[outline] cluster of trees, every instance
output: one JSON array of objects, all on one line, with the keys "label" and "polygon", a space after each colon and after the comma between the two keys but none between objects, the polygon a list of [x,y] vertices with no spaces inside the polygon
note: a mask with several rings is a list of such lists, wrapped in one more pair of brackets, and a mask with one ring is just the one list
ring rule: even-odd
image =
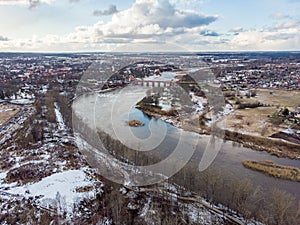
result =
[{"label": "cluster of trees", "polygon": [[212,203],[217,204],[221,203],[229,213],[236,213],[242,216],[246,219],[255,219],[266,224],[275,225],[285,224],[294,225],[300,224],[300,202],[297,202],[294,196],[284,191],[278,189],[268,190],[264,190],[259,186],[253,184],[251,180],[247,179],[239,180],[226,173],[226,171],[221,171],[214,169],[209,169],[203,172],[199,172],[196,166],[189,164],[182,170],[172,178],[172,181],[199,194]]},{"label": "cluster of trees", "polygon": [[0,84],[0,99],[10,98],[11,96],[16,95],[17,92],[19,91],[20,85],[19,83],[16,83],[12,81],[8,82],[10,83]]},{"label": "cluster of trees", "polygon": [[300,120],[294,115],[296,115],[298,114],[294,112],[289,110],[288,108],[282,108],[278,111],[280,112],[275,112],[273,115],[269,116],[271,122],[276,125],[279,125],[283,123],[288,123],[295,124],[300,124]]},{"label": "cluster of trees", "polygon": [[36,96],[36,100],[34,104],[36,111],[31,117],[27,119],[24,125],[25,131],[21,130],[16,141],[20,144],[18,145],[24,147],[28,147],[33,143],[35,144],[43,140],[45,132],[45,128],[49,129],[48,135],[52,135],[53,134],[52,130],[56,129],[57,124],[57,120],[55,110],[55,103],[58,105],[60,112],[63,116],[64,122],[69,129],[71,129],[72,123],[72,116],[71,99],[74,95],[66,94],[61,94],[60,87],[56,85],[50,85],[49,90],[44,94],[39,94]]},{"label": "cluster of trees", "polygon": [[[147,193],[131,192],[130,190],[126,190],[126,194],[120,192],[121,187],[123,186],[109,181],[105,181],[106,184],[105,189],[102,195],[98,195],[94,205],[94,216],[88,218],[89,222],[93,224],[97,224],[105,218],[110,218],[113,222],[113,224],[159,224],[163,225],[180,224],[194,224],[201,225],[202,223],[198,221],[196,223],[190,219],[190,208],[179,201],[174,199],[172,196],[166,194],[166,192],[162,192],[159,185],[155,185],[150,188],[153,190]],[[211,218],[206,218],[207,220],[211,220],[213,224],[224,224],[223,220],[219,218],[219,222],[213,215]]]},{"label": "cluster of trees", "polygon": [[[239,180],[230,175],[220,171],[211,169],[201,172],[198,171],[196,166],[190,163],[173,177],[170,181],[178,184],[187,189],[197,193],[212,203],[217,204],[221,203],[228,212],[242,216],[247,219],[255,219],[263,222],[267,224],[276,225],[285,224],[296,225],[300,223],[300,205],[291,194],[276,189],[267,191],[252,183],[249,179]],[[99,135],[107,149],[116,157],[124,161],[130,162],[136,165],[147,165],[152,164],[160,160],[159,154],[149,154],[142,152],[137,152],[129,149],[117,140],[112,139],[110,136],[100,132]]]},{"label": "cluster of trees", "polygon": [[159,107],[159,98],[160,98],[159,94],[155,94],[157,95],[152,95],[144,97],[138,104],[139,105],[144,106],[153,105],[154,103],[155,107]]},{"label": "cluster of trees", "polygon": [[237,101],[236,103],[238,104],[238,109],[254,108],[256,108],[264,106],[265,105],[259,102],[258,101],[254,103],[250,103]]}]

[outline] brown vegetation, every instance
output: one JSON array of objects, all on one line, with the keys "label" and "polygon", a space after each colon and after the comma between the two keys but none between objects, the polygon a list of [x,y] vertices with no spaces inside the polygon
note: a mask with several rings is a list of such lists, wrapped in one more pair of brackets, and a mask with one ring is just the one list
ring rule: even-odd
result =
[{"label": "brown vegetation", "polygon": [[7,175],[5,180],[9,183],[18,182],[23,184],[26,183],[35,181],[35,182],[40,180],[44,177],[49,176],[51,173],[51,169],[48,165],[48,167],[43,163],[36,164],[32,163],[27,164],[14,169],[10,170]]},{"label": "brown vegetation", "polygon": [[[244,218],[249,219],[253,218],[266,224],[298,224],[300,217],[297,213],[297,203],[291,194],[278,190],[273,190],[264,191],[258,186],[257,186],[247,179],[239,180],[226,173],[226,171],[218,171],[211,169],[209,169],[203,172],[197,172],[197,166],[192,164],[188,164],[174,176],[169,180],[181,186],[178,191],[181,196],[185,196],[186,190],[190,190],[202,196],[209,201],[216,204],[220,203],[225,207],[223,211],[234,214],[243,215]],[[99,136],[102,140],[105,146],[112,151],[111,154],[120,159],[127,159],[136,165],[147,165],[155,163],[159,160],[159,155],[139,154],[135,154],[117,140],[113,139],[109,136],[99,132]],[[286,207],[286,210],[277,211],[277,209]],[[285,201],[278,202],[278,199],[285,199]],[[119,216],[116,215],[116,218],[120,218]]]},{"label": "brown vegetation", "polygon": [[76,192],[81,193],[92,191],[94,188],[93,186],[84,186],[86,187],[81,187],[76,189]]},{"label": "brown vegetation", "polygon": [[146,114],[150,116],[158,117],[163,116],[177,116],[178,114],[177,110],[173,109],[166,111],[163,110],[159,107],[154,106],[150,105],[137,105],[136,109],[137,108],[140,109],[142,111]]},{"label": "brown vegetation", "polygon": [[243,165],[248,168],[256,170],[267,174],[278,178],[290,180],[295,181],[300,181],[300,168],[293,167],[289,166],[280,165],[269,161],[265,161],[261,162],[255,161],[245,160],[244,162],[243,160]]},{"label": "brown vegetation", "polygon": [[127,122],[127,125],[133,127],[138,127],[146,125],[142,122],[138,120],[131,120]]},{"label": "brown vegetation", "polygon": [[189,164],[171,179],[178,184],[186,188],[199,194],[211,202],[216,204],[221,203],[224,207],[225,212],[241,215],[247,220],[252,218],[265,224],[273,225],[286,224],[299,224],[300,220],[300,215],[298,211],[300,208],[300,203],[295,200],[294,196],[281,190],[276,189],[264,190],[259,186],[255,185],[251,180],[245,178],[241,180],[233,177],[225,171],[213,169],[208,169],[200,173],[195,171],[197,170],[197,165],[195,166]]},{"label": "brown vegetation", "polygon": [[256,136],[245,134],[240,133],[238,132],[225,130],[225,138],[229,140],[241,143],[246,147],[251,148],[255,150],[262,151],[266,151],[272,155],[274,155],[278,157],[287,157],[292,159],[296,159],[298,158],[300,153],[299,150],[300,146],[296,144],[270,138]]},{"label": "brown vegetation", "polygon": [[0,104],[0,127],[6,123],[8,121],[16,115],[21,111],[21,107],[19,106],[12,105],[8,104],[6,105]]}]

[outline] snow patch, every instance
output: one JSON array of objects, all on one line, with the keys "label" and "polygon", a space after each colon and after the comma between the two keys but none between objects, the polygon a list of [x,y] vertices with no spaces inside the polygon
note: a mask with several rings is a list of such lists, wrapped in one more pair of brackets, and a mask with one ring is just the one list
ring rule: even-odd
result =
[{"label": "snow patch", "polygon": [[88,180],[84,171],[82,170],[71,170],[63,172],[54,174],[41,180],[39,182],[26,185],[19,187],[12,188],[8,193],[26,196],[41,196],[39,202],[42,207],[54,207],[61,208],[61,210],[70,213],[74,210],[74,205],[82,200],[86,198],[90,199],[95,197],[96,193],[95,190],[90,191],[86,192],[77,192],[76,189],[82,187],[93,186],[92,181]]},{"label": "snow patch", "polygon": [[22,105],[29,105],[34,103],[34,100],[26,99],[16,99],[14,100],[10,100],[9,102],[13,104]]},{"label": "snow patch", "polygon": [[66,130],[66,127],[64,122],[63,117],[60,111],[60,109],[57,103],[55,101],[54,106],[55,104],[55,110],[54,108],[55,112],[57,121],[59,130],[64,131]]}]

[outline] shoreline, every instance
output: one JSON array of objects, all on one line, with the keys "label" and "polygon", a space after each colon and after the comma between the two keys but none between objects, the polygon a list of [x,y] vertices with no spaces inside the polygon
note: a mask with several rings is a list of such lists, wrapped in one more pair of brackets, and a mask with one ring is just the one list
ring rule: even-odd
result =
[{"label": "shoreline", "polygon": [[[289,158],[293,160],[300,160],[300,145],[290,142],[284,140],[267,137],[261,137],[253,135],[245,134],[220,128],[216,128],[221,130],[225,135],[224,140],[232,141],[238,143],[240,143],[246,148],[257,151],[264,151],[271,155],[275,156],[279,158]],[[207,126],[197,127],[194,126],[191,121],[184,121],[186,123],[182,125],[182,121],[177,121],[170,116],[164,115],[159,114],[158,112],[154,112],[139,106],[136,106],[137,109],[140,110],[147,115],[155,118],[160,119],[167,123],[171,124],[173,126],[183,130],[193,132],[202,135],[211,135],[211,128]]]}]

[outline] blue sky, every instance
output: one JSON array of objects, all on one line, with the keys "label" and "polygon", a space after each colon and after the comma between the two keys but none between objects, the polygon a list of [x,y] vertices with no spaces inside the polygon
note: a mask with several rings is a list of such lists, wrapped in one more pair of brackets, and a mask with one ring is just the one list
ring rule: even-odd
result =
[{"label": "blue sky", "polygon": [[0,51],[42,51],[53,52],[62,51],[66,52],[91,51],[120,51],[125,50],[142,51],[148,48],[154,51],[184,50],[191,51],[252,51],[275,50],[299,50],[300,42],[300,0],[183,0],[116,0],[112,1],[106,0],[0,0],[0,47]]}]

